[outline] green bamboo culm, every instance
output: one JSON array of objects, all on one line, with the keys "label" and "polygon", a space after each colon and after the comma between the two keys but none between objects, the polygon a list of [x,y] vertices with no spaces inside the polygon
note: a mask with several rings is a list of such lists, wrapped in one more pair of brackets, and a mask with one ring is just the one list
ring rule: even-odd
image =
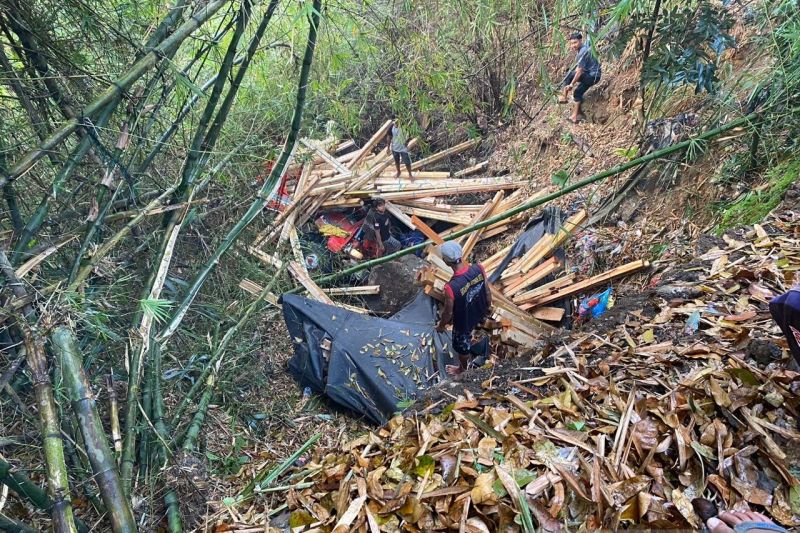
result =
[{"label": "green bamboo culm", "polygon": [[186,409],[218,362],[225,353],[228,345],[259,307],[261,303],[271,291],[281,276],[286,267],[285,261],[253,302],[248,307],[235,325],[228,329],[209,360],[200,376],[195,381],[188,392],[184,395],[171,420],[173,426],[177,425],[181,420]]},{"label": "green bamboo culm", "polygon": [[[235,58],[238,45],[245,32],[251,9],[251,1],[243,2],[237,15],[235,30],[228,45],[218,76],[197,127],[188,153],[183,164],[181,180],[172,197],[172,204],[184,202],[192,197],[196,178],[200,171],[201,153],[210,147],[205,143],[209,133],[209,128]],[[129,380],[121,465],[121,475],[126,494],[130,494],[132,482],[137,435],[138,407],[142,364],[147,364],[142,359],[141,349],[134,348],[129,367]],[[153,291],[159,282],[157,275],[163,265],[169,263],[185,210],[175,210],[165,214],[163,236],[151,270],[141,292],[141,300],[152,298]],[[149,325],[142,332],[138,322],[146,323],[142,318],[142,311],[140,306],[134,314],[134,321],[144,343],[150,336]],[[221,128],[223,123],[214,123],[212,128]],[[72,285],[82,278],[80,273]]]},{"label": "green bamboo culm", "polygon": [[[18,237],[11,260],[16,263],[24,259],[24,253],[33,238],[46,220],[53,201],[57,200],[63,191],[65,185],[74,173],[92,145],[92,139],[90,135],[85,135],[67,157],[67,161],[59,170],[49,188]],[[97,127],[104,127],[108,122],[119,99],[117,99],[102,110],[101,114],[97,121]]]},{"label": "green bamboo culm", "polygon": [[54,532],[59,533],[73,533],[77,532],[71,501],[68,476],[65,460],[59,421],[45,355],[43,342],[27,324],[20,324],[23,331],[28,363],[32,378],[40,421],[47,476],[48,491],[51,502],[51,513]]},{"label": "green bamboo culm", "polygon": [[191,452],[195,450],[197,439],[199,435],[208,410],[213,393],[215,389],[216,381],[216,377],[211,373],[206,379],[204,392],[198,404],[198,407],[185,435],[181,448],[185,452]]},{"label": "green bamboo culm", "polygon": [[114,456],[109,445],[96,409],[94,396],[82,365],[82,357],[79,352],[72,332],[67,327],[58,327],[51,334],[52,348],[60,364],[60,368],[70,399],[73,411],[78,422],[95,479],[107,511],[112,530],[116,533],[131,533],[137,531],[136,523],[128,500],[125,495],[117,470]]},{"label": "green bamboo culm", "polygon": [[[45,490],[35,483],[22,473],[15,470],[12,465],[0,459],[0,484],[5,485],[20,497],[28,502],[37,509],[50,513],[52,509],[52,503]],[[79,533],[88,533],[88,528],[83,522],[76,518],[76,525]]]},{"label": "green bamboo culm", "polygon": [[[754,116],[752,114],[731,121],[724,125],[682,142],[657,150],[646,155],[603,171],[545,196],[531,200],[505,212],[457,231],[442,239],[446,241],[457,239],[463,236],[544,204],[589,185],[606,179],[659,158],[667,156],[687,148],[693,143],[714,138],[729,130],[747,125]],[[430,239],[426,241],[376,259],[365,262],[332,274],[319,277],[313,280],[317,285],[322,285],[367,269],[422,250],[433,243]],[[301,286],[286,292],[295,293],[304,290]]]},{"label": "green bamboo culm", "polygon": [[[82,117],[94,117],[110,103],[125,92],[140,78],[163,57],[170,54],[175,50],[198,28],[211,18],[219,9],[228,4],[230,0],[213,0],[201,8],[171,34],[137,61],[119,78],[93,101],[82,110]],[[42,157],[55,148],[79,127],[80,123],[76,118],[68,121],[41,143],[38,147],[24,155],[9,171],[8,175],[0,176],[0,188],[4,187],[6,183],[13,181],[25,172]]]},{"label": "green bamboo culm", "polygon": [[11,533],[39,533],[40,530],[33,528],[13,519],[0,514],[0,531]]},{"label": "green bamboo culm", "polygon": [[259,192],[258,197],[243,216],[234,226],[194,278],[186,294],[168,323],[158,338],[163,341],[176,331],[200,290],[221,258],[236,241],[244,230],[262,211],[268,202],[268,195],[283,174],[298,141],[313,59],[321,17],[321,0],[313,0],[310,13],[308,13],[309,31],[301,70],[292,122],[286,141],[277,161]]},{"label": "green bamboo culm", "polygon": [[[153,420],[157,435],[156,441],[157,455],[160,468],[166,465],[171,453],[168,444],[170,432],[165,421],[164,415],[165,411],[161,385],[162,371],[162,359],[161,346],[151,337],[151,353],[150,357],[153,368],[152,375],[153,384],[151,394],[152,398]],[[166,487],[163,499],[166,509],[168,531],[172,533],[181,533],[183,530],[178,499],[176,494],[170,487]]]}]

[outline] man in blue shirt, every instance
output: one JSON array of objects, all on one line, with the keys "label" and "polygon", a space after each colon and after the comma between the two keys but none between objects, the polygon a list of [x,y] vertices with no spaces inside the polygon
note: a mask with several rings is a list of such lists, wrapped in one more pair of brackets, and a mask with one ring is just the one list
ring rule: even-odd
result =
[{"label": "man in blue shirt", "polygon": [[559,103],[566,103],[568,94],[572,91],[574,104],[570,120],[574,123],[578,122],[584,95],[589,88],[599,82],[601,77],[601,68],[600,64],[593,54],[589,43],[584,43],[582,33],[576,32],[569,36],[570,51],[576,52],[576,67],[571,70],[564,79],[562,93],[559,99]]}]

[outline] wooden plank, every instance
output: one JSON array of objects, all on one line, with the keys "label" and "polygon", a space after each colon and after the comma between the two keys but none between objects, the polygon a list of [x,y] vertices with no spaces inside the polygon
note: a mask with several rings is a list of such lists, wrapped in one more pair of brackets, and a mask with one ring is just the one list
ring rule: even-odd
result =
[{"label": "wooden plank", "polygon": [[305,258],[301,248],[298,234],[295,226],[291,225],[288,230],[288,233],[290,244],[295,261],[299,264],[305,274],[308,275]]},{"label": "wooden plank", "polygon": [[[346,189],[334,196],[337,198],[347,191],[358,189],[368,183],[376,177],[394,161],[390,153],[385,152],[381,152],[376,162],[365,174],[353,181]],[[415,137],[406,145],[409,150],[414,148],[418,141]]]},{"label": "wooden plank", "polygon": [[290,261],[288,267],[289,271],[293,276],[308,292],[310,296],[318,301],[331,305],[336,305],[314,282],[305,271],[303,266],[299,265],[296,261]]},{"label": "wooden plank", "polygon": [[[405,179],[376,180],[375,188],[381,192],[414,191],[428,189],[451,188],[457,189],[465,187],[480,186],[489,186],[509,183],[520,184],[520,180],[515,178],[504,178],[500,179],[488,178],[476,178],[474,179],[442,179],[434,180],[416,179],[412,181]],[[472,206],[465,206],[464,209],[470,209]],[[455,210],[462,206],[454,206]],[[481,207],[486,204],[480,204]]]},{"label": "wooden plank", "polygon": [[[258,284],[250,280],[245,278],[240,282],[239,287],[243,290],[255,296],[260,295],[264,288]],[[275,294],[270,292],[271,293],[267,293],[264,299],[269,303],[274,306],[279,307],[278,298]]]},{"label": "wooden plank", "polygon": [[482,172],[488,169],[489,164],[488,160],[482,162],[462,170],[455,173],[454,176],[459,178]]},{"label": "wooden plank", "polygon": [[429,199],[405,200],[400,204],[409,207],[414,207],[438,212],[449,213],[453,212],[453,205],[436,202],[436,198],[431,198]]},{"label": "wooden plank", "polygon": [[534,318],[540,320],[556,322],[560,322],[563,318],[565,311],[563,308],[553,307],[539,307],[531,313]]},{"label": "wooden plank", "polygon": [[[496,213],[498,206],[506,194],[502,191],[498,191],[490,202],[486,204],[482,210],[470,221],[470,224],[475,224],[482,221]],[[463,256],[468,259],[472,251],[472,250],[479,240],[482,233],[484,232],[485,228],[481,228],[469,234],[463,246]]]},{"label": "wooden plank", "polygon": [[447,222],[455,224],[468,224],[472,218],[466,215],[458,215],[451,213],[446,213],[429,210],[421,208],[404,206],[405,205],[396,205],[396,208],[407,215],[412,215],[429,219]]},{"label": "wooden plank", "polygon": [[358,155],[352,159],[347,166],[348,169],[353,170],[357,169],[357,168],[363,160],[379,142],[385,138],[390,129],[392,124],[392,120],[387,120],[373,135],[363,147],[358,151]]},{"label": "wooden plank", "polygon": [[520,305],[539,297],[556,291],[572,283],[575,277],[575,273],[570,273],[565,276],[559,278],[523,293],[515,295],[512,299],[515,303],[519,304],[524,311],[525,307]]},{"label": "wooden plank", "polygon": [[424,222],[414,215],[412,215],[411,220],[414,226],[422,232],[425,236],[436,244],[440,245],[444,244],[444,240],[431,228]]},{"label": "wooden plank", "polygon": [[407,227],[412,230],[417,229],[410,217],[407,215],[394,204],[390,202],[386,202],[386,210],[391,214],[399,221]]},{"label": "wooden plank", "polygon": [[[448,171],[418,171],[413,173],[414,181],[421,180],[432,180],[453,179],[453,174]],[[399,178],[395,178],[396,170],[386,171],[385,170],[376,176],[376,183],[389,183],[390,180],[396,180]],[[402,171],[400,179],[404,181],[409,182],[406,174]],[[410,145],[408,149],[412,148]]]},{"label": "wooden plank", "polygon": [[540,261],[550,255],[570,237],[579,226],[585,222],[588,217],[586,210],[582,209],[565,221],[565,222],[555,235],[545,235],[529,250],[521,257],[515,267],[507,269],[503,274],[502,279],[509,278],[518,273],[525,273]]},{"label": "wooden plank", "polygon": [[363,295],[376,295],[380,293],[380,285],[366,285],[364,286],[329,288],[323,289],[323,292],[331,296],[336,295],[358,296]]},{"label": "wooden plank", "polygon": [[440,152],[427,157],[412,164],[412,171],[417,170],[453,155],[457,154],[475,147],[481,142],[480,138],[464,142]]},{"label": "wooden plank", "polygon": [[556,257],[552,257],[532,270],[523,275],[511,284],[504,287],[503,293],[510,298],[524,289],[534,284],[562,267],[561,263]]},{"label": "wooden plank", "polygon": [[634,273],[647,268],[650,266],[650,262],[642,259],[626,264],[601,274],[585,280],[564,288],[555,293],[538,298],[529,302],[533,308],[568,297],[585,290],[610,281],[616,278]]},{"label": "wooden plank", "polygon": [[516,189],[527,185],[527,181],[520,181],[516,182],[498,183],[484,185],[464,186],[432,189],[428,189],[417,191],[409,191],[382,193],[381,196],[388,200],[414,199],[419,198],[439,196],[452,196],[462,194],[486,192],[493,192],[500,190]]},{"label": "wooden plank", "polygon": [[337,170],[339,173],[344,174],[352,175],[352,171],[347,166],[340,162],[333,156],[326,151],[320,146],[317,143],[303,137],[300,142],[310,149],[316,152],[317,155],[326,163]]},{"label": "wooden plank", "polygon": [[354,140],[350,139],[351,140],[344,141],[338,145],[337,145],[333,151],[334,155],[338,154],[343,151],[355,146],[355,144],[356,144]]},{"label": "wooden plank", "polygon": [[283,263],[281,259],[273,255],[267,253],[259,249],[254,246],[247,246],[246,250],[260,261],[265,264],[277,269],[283,268]]}]

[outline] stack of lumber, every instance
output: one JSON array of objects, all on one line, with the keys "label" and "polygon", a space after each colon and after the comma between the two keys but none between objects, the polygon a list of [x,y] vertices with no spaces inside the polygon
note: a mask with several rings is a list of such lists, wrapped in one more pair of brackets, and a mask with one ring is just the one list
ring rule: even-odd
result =
[{"label": "stack of lumber", "polygon": [[[326,209],[360,207],[364,199],[378,195],[386,199],[389,212],[403,225],[412,230],[440,221],[456,225],[450,231],[455,231],[517,206],[524,200],[520,188],[528,182],[510,176],[498,177],[478,177],[488,169],[488,160],[457,171],[429,170],[431,166],[476,147],[481,139],[470,140],[413,162],[412,166],[413,180],[409,179],[404,165],[401,175],[397,177],[392,155],[386,148],[385,141],[392,123],[387,120],[361,148],[352,141],[339,143],[334,139],[316,140],[302,139],[295,150],[294,161],[301,161],[287,169],[287,176],[299,176],[287,184],[291,200],[267,228],[262,231],[248,250],[258,259],[274,267],[277,261],[266,250],[273,250],[285,240],[290,243],[294,261],[288,263],[288,271],[311,297],[330,304],[330,297],[313,282],[306,269],[297,229]],[[521,218],[513,217],[462,239],[470,250],[481,240],[498,235]],[[463,204],[447,203],[464,194],[483,194],[493,199],[487,204]],[[414,149],[418,140],[412,139],[407,145]]]},{"label": "stack of lumber", "polygon": [[[512,354],[520,349],[532,346],[535,340],[553,328],[545,322],[561,322],[565,312],[563,308],[548,306],[565,298],[573,297],[624,276],[629,275],[649,267],[649,263],[641,259],[577,282],[575,273],[567,273],[557,277],[564,265],[553,255],[587,219],[586,210],[580,210],[564,222],[563,226],[554,234],[546,234],[523,255],[513,260],[505,269],[497,282],[492,285],[493,305],[490,316],[483,326],[490,334],[493,341],[507,346],[506,352]],[[437,255],[429,254],[427,258],[429,264],[423,267],[417,275],[416,282],[427,294],[440,301],[444,301],[444,287],[452,275],[452,271]],[[510,251],[513,245],[509,245],[481,262],[489,276],[493,273]],[[485,215],[494,210],[500,199],[496,196],[481,213]],[[423,231],[434,242],[444,242],[441,237],[428,228]],[[554,277],[552,281],[533,287],[548,276]],[[468,235],[467,244],[471,239],[478,231]]]}]

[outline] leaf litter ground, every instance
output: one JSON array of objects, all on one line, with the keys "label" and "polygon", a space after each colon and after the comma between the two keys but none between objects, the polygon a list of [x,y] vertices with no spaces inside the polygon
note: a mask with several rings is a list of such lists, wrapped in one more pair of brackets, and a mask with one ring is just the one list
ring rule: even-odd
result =
[{"label": "leaf litter ground", "polygon": [[800,269],[800,216],[789,210],[759,226],[701,242],[691,261],[682,264],[667,256],[640,294],[618,296],[618,305],[600,320],[577,327],[569,336],[547,340],[523,357],[471,372],[463,381],[442,383],[413,409],[341,446],[318,446],[303,465],[290,467],[284,490],[256,495],[248,511],[220,526],[218,530],[327,531],[524,531],[532,526],[545,531],[638,527],[697,529],[703,524],[690,503],[696,497],[706,497],[720,509],[757,509],[787,527],[800,526],[800,434],[798,428],[800,374],[787,369],[786,344],[768,312],[768,299],[788,289]]}]

